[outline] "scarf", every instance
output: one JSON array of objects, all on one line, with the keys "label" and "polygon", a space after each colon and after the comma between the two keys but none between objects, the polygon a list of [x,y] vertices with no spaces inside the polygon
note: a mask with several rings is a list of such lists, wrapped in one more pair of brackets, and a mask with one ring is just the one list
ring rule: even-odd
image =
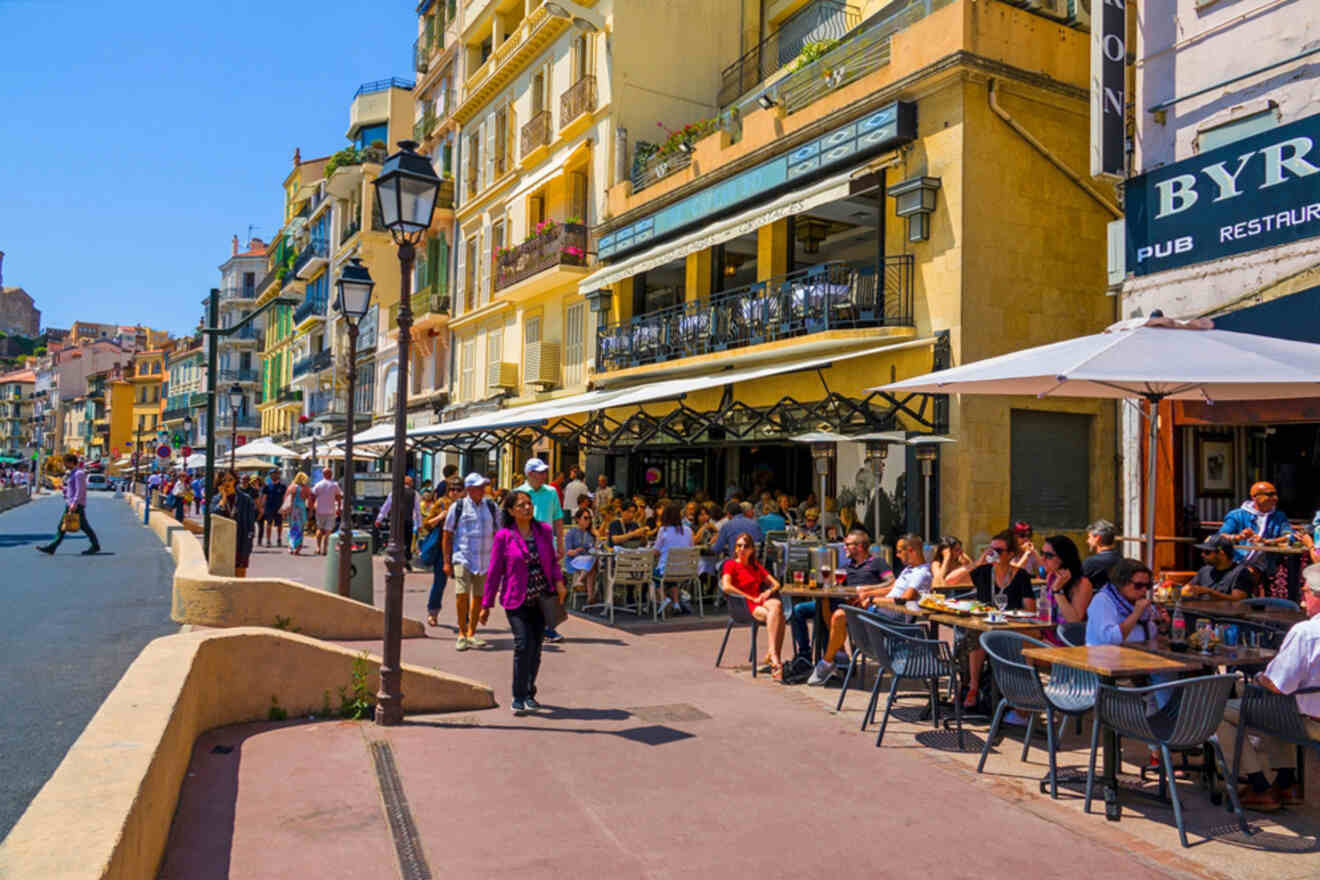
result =
[{"label": "scarf", "polygon": [[[1125,619],[1132,614],[1135,605],[1125,598],[1113,584],[1109,582],[1101,592],[1113,603],[1121,618]],[[1152,612],[1150,605],[1139,622],[1142,628],[1143,636],[1143,641],[1147,641],[1151,638],[1148,625]]]}]

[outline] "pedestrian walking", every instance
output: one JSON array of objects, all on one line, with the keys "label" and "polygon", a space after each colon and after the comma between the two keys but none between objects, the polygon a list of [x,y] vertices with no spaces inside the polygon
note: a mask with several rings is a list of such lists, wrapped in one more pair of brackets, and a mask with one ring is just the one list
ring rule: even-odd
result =
[{"label": "pedestrian walking", "polygon": [[540,522],[535,518],[532,497],[524,491],[514,489],[506,499],[503,511],[503,526],[494,536],[489,570],[483,594],[480,622],[484,624],[497,597],[505,610],[514,639],[512,694],[511,710],[515,716],[541,708],[536,699],[538,675],[547,623],[546,608],[562,615],[562,606],[555,590],[563,585],[563,575],[557,556],[554,535],[549,523]]},{"label": "pedestrian walking", "polygon": [[327,467],[322,470],[322,478],[310,489],[315,500],[314,506],[317,544],[317,555],[324,555],[327,551],[329,535],[335,528],[343,495],[338,483],[332,479],[332,470]]},{"label": "pedestrian walking", "polygon": [[240,489],[238,475],[232,471],[223,471],[217,478],[212,512],[236,521],[235,557],[234,564],[236,577],[245,577],[253,547],[257,510],[250,494]]},{"label": "pedestrian walking", "polygon": [[281,481],[279,470],[273,470],[268,477],[265,485],[262,490],[262,502],[264,509],[264,518],[261,528],[261,539],[267,546],[271,545],[271,533],[274,533],[275,541],[274,546],[282,546],[283,520],[282,506],[289,487]]},{"label": "pedestrian walking", "polygon": [[[539,458],[531,458],[524,464],[525,482],[514,490],[526,493],[532,499],[536,521],[550,525],[553,530],[555,553],[557,558],[564,557],[564,513],[558,492],[547,482],[549,469],[547,464]],[[564,638],[552,626],[545,631],[545,640],[552,642],[560,642]],[[567,589],[561,577],[559,599],[561,603],[567,599]]]},{"label": "pedestrian walking", "polygon": [[87,471],[80,465],[77,454],[69,453],[64,456],[64,465],[69,473],[62,487],[66,504],[54,541],[36,548],[42,553],[53,555],[64,538],[66,531],[80,530],[86,534],[91,543],[90,547],[82,552],[82,555],[93,555],[101,551],[99,541],[86,516],[87,482]]},{"label": "pedestrian walking", "polygon": [[[403,518],[403,536],[404,564],[406,570],[411,572],[413,534],[421,524],[421,515],[420,502],[411,476],[405,476],[402,503],[406,512]],[[376,527],[381,527],[392,508],[394,501],[392,490],[388,495],[375,520]]]},{"label": "pedestrian walking", "polygon": [[[478,623],[485,621],[481,606],[486,587],[487,572],[491,562],[494,535],[500,520],[499,512],[494,502],[484,495],[489,479],[474,471],[466,477],[463,484],[465,493],[451,507],[445,519],[442,548],[443,574],[455,582],[455,604],[458,629],[457,651],[484,647],[487,643],[476,635]],[[428,599],[428,606],[440,607],[433,582],[432,599]]]},{"label": "pedestrian walking", "polygon": [[[455,476],[447,478],[440,488],[442,492],[438,495],[423,523],[428,535],[440,529],[435,539],[440,541],[440,553],[436,555],[433,567],[433,581],[427,602],[427,621],[429,626],[438,626],[438,615],[442,606],[443,593],[449,577],[446,570],[449,565],[448,557],[444,550],[445,542],[444,524],[452,507],[463,498],[464,488],[463,482]],[[467,614],[460,622],[460,636],[465,635]]]},{"label": "pedestrian walking", "polygon": [[290,544],[290,555],[300,556],[307,522],[309,506],[314,498],[308,484],[308,477],[306,473],[300,472],[295,475],[294,480],[287,490],[281,509],[283,515],[288,516]]}]

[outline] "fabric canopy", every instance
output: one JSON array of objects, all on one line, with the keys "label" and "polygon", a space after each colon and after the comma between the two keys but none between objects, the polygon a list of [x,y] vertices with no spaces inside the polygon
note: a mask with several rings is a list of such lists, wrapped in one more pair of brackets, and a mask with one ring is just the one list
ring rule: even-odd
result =
[{"label": "fabric canopy", "polygon": [[[871,390],[906,392],[1147,399],[1152,405],[1170,399],[1217,401],[1320,396],[1320,345],[1252,334],[1215,330],[1211,320],[1175,321],[1156,311],[1151,316],[1116,323],[1101,333],[1032,348],[881,386]],[[1145,522],[1148,565],[1154,562],[1154,495],[1158,421],[1149,417]]]},{"label": "fabric canopy", "polygon": [[269,437],[263,437],[246,444],[234,450],[234,455],[249,456],[292,458],[300,457],[298,452],[275,443]]}]

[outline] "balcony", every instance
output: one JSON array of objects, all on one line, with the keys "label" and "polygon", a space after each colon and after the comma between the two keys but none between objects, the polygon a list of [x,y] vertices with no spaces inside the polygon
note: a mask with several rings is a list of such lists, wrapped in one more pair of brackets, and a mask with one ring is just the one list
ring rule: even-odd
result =
[{"label": "balcony", "polygon": [[245,369],[224,369],[219,371],[220,379],[223,382],[238,382],[242,383],[255,382],[260,381],[260,371],[251,368]]},{"label": "balcony", "polygon": [[913,258],[910,254],[886,257],[883,269],[883,289],[878,288],[876,267],[831,262],[710,296],[709,300],[683,303],[597,329],[597,371],[606,372],[797,338],[833,330],[913,326]]},{"label": "balcony", "polygon": [[316,417],[324,414],[332,408],[338,397],[332,391],[317,391],[305,396],[306,406],[306,416],[311,417]]},{"label": "balcony", "polygon": [[333,354],[331,349],[327,348],[297,360],[292,366],[292,377],[296,379],[306,374],[319,372],[330,367],[333,363]]},{"label": "balcony", "polygon": [[435,206],[436,210],[452,210],[454,206],[455,186],[454,181],[451,176],[442,179],[438,192]]},{"label": "balcony", "polygon": [[639,160],[635,159],[631,177],[633,193],[638,192],[689,166],[691,162],[691,153],[679,152],[666,154],[654,153],[647,157]]},{"label": "balcony", "polygon": [[280,274],[282,267],[277,265],[271,268],[256,285],[255,290],[259,293],[266,291],[271,285],[282,277]]},{"label": "balcony", "polygon": [[262,334],[249,323],[230,335],[218,337],[221,344],[227,341],[238,343],[259,343],[262,339]]},{"label": "balcony", "polygon": [[240,413],[235,421],[232,411],[225,409],[217,410],[215,421],[217,428],[245,430],[243,429],[254,430],[260,428],[260,420],[258,414]]},{"label": "balcony", "polygon": [[324,318],[326,311],[327,297],[319,295],[307,295],[294,311],[293,320],[295,327],[312,318]]},{"label": "balcony", "polygon": [[181,421],[191,413],[191,407],[183,406],[164,410],[162,414],[162,421],[167,422]]},{"label": "balcony", "polygon": [[521,128],[521,155],[525,161],[530,154],[537,149],[548,145],[550,140],[551,124],[551,113],[547,110],[542,110],[530,118]]},{"label": "balcony", "polygon": [[294,260],[293,270],[295,277],[302,279],[308,279],[321,267],[325,265],[328,259],[328,242],[324,237],[312,236]]},{"label": "balcony", "polygon": [[580,116],[595,111],[597,104],[597,86],[595,77],[588,75],[581,79],[562,94],[560,104],[560,123],[561,129],[566,128]]},{"label": "balcony", "polygon": [[860,10],[838,0],[815,0],[783,22],[777,30],[722,71],[718,102],[721,108],[731,105],[782,68],[798,59],[809,46],[816,49],[839,39],[860,23]]},{"label": "balcony", "polygon": [[251,300],[256,298],[257,286],[233,285],[228,285],[221,290],[221,305],[240,300]]},{"label": "balcony", "polygon": [[[502,252],[497,256],[493,286],[495,291],[506,291],[524,281],[548,270],[558,270],[562,267],[586,267],[587,227],[581,224],[555,223],[551,221],[547,229],[523,244]],[[576,278],[585,273],[571,271],[563,274]]]},{"label": "balcony", "polygon": [[413,44],[414,67],[417,72],[423,74],[428,70],[428,65],[431,53],[431,39],[427,37],[419,37]]},{"label": "balcony", "polygon": [[303,399],[303,390],[286,387],[278,390],[274,397],[277,402],[282,404],[291,403],[297,403],[301,404]]},{"label": "balcony", "polygon": [[426,330],[437,329],[447,324],[449,316],[449,296],[432,288],[426,288],[411,295],[410,301],[413,318],[413,327],[417,330]]}]

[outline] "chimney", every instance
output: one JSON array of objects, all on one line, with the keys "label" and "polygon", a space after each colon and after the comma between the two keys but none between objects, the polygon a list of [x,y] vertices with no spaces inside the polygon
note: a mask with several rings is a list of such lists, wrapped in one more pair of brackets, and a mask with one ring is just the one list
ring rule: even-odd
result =
[{"label": "chimney", "polygon": [[0,250],[0,289],[3,289],[3,264],[4,252]]},{"label": "chimney", "polygon": [[238,251],[238,239],[236,233],[232,238],[231,251],[232,255],[237,255]]},{"label": "chimney", "polygon": [[300,148],[296,147],[293,159],[293,163],[295,167],[299,166],[301,163]]}]

